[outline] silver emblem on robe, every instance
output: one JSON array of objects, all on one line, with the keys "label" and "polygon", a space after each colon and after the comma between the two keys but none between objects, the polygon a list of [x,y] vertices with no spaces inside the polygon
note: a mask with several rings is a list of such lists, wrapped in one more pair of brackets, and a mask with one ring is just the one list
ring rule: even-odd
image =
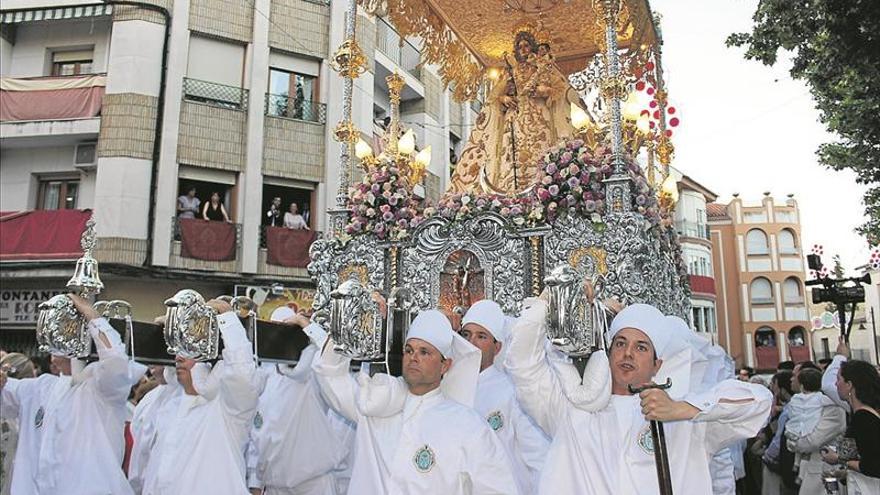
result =
[{"label": "silver emblem on robe", "polygon": [[649,425],[645,425],[640,431],[637,437],[637,442],[640,448],[645,452],[650,455],[654,455],[654,448],[653,439]]},{"label": "silver emblem on robe", "polygon": [[493,431],[497,431],[501,429],[504,425],[504,419],[501,411],[494,411],[487,417],[487,421],[489,425]]},{"label": "silver emblem on robe", "polygon": [[43,406],[39,407],[35,415],[34,421],[34,425],[37,429],[41,427],[43,423],[45,412]]},{"label": "silver emblem on robe", "polygon": [[419,472],[426,473],[431,470],[435,463],[435,456],[433,450],[427,445],[425,445],[418,450],[413,457],[413,462],[416,468]]}]

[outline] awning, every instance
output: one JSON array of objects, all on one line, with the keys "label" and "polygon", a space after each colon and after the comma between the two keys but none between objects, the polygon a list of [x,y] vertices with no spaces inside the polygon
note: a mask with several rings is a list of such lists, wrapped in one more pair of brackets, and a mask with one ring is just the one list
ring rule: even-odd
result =
[{"label": "awning", "polygon": [[112,6],[105,4],[97,4],[93,5],[35,9],[10,12],[0,12],[0,24],[18,24],[22,23],[55,20],[63,20],[84,18],[110,16],[112,13]]}]

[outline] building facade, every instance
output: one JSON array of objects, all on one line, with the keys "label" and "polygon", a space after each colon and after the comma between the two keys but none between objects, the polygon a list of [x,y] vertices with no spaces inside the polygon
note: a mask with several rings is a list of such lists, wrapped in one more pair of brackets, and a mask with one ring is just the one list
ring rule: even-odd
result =
[{"label": "building facade", "polygon": [[[237,284],[266,288],[274,284],[308,292],[310,283],[306,270],[268,263],[265,234],[266,216],[274,197],[281,198],[284,212],[294,202],[311,230],[325,230],[325,210],[335,205],[341,147],[332,133],[342,114],[343,81],[330,67],[329,59],[343,40],[346,2],[334,0],[148,0],[141,6],[62,0],[6,0],[0,11],[0,66],[5,100],[0,128],[0,212],[45,210],[51,221],[65,210],[91,210],[98,227],[97,257],[106,288],[101,298],[128,300],[137,319],[149,319],[165,311],[162,301],[181,288],[193,288],[208,297],[232,293]],[[414,130],[419,148],[430,144],[434,152],[424,183],[427,197],[438,197],[445,188],[450,160],[461,147],[475,118],[477,105],[455,103],[433,67],[422,65],[417,41],[403,40],[384,18],[358,14],[357,35],[370,69],[355,82],[353,116],[365,140],[374,142],[390,109],[385,77],[396,71],[405,78],[401,107],[401,124]],[[234,254],[221,262],[186,257],[181,244],[179,199],[194,187],[202,208],[216,192],[235,230]],[[72,260],[2,259],[3,297],[10,301],[63,288],[72,271]],[[3,329],[33,329],[33,308],[4,306]]]},{"label": "building facade", "polygon": [[717,200],[716,194],[690,177],[672,169],[670,173],[676,178],[679,194],[674,215],[674,225],[678,233],[684,259],[688,270],[691,292],[691,303],[692,309],[689,322],[692,329],[704,335],[713,343],[718,343],[716,312],[715,271],[713,267],[712,245],[707,220],[707,204]]},{"label": "building facade", "polygon": [[812,354],[808,330],[810,324],[805,295],[805,267],[802,254],[800,220],[797,203],[791,195],[780,205],[767,192],[759,205],[746,205],[737,196],[728,204],[707,204],[708,221],[716,270],[715,289],[718,296],[717,312],[719,342],[736,361],[737,366],[750,366],[764,371],[775,369],[780,361],[789,360],[800,361],[810,359]]}]

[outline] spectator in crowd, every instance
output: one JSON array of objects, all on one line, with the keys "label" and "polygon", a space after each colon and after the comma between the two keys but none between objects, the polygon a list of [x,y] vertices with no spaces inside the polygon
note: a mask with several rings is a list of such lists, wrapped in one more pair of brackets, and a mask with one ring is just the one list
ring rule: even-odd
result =
[{"label": "spectator in crowd", "polygon": [[197,191],[195,187],[189,187],[186,195],[181,195],[177,200],[177,208],[178,218],[185,219],[193,219],[198,215],[200,208],[200,201],[196,196]]},{"label": "spectator in crowd", "polygon": [[[11,491],[11,485],[13,466],[13,461],[18,443],[19,431],[19,423],[17,418],[12,415],[3,415],[0,421],[0,495],[9,495]],[[3,352],[3,356],[0,360],[0,370],[8,376],[16,379],[31,378],[36,377],[34,365],[27,356],[19,353],[9,353]],[[1,409],[4,404],[0,404]]]},{"label": "spectator in crowd", "polygon": [[777,371],[782,371],[784,370],[789,371],[793,371],[795,367],[795,363],[794,362],[790,360],[785,360],[787,361],[781,361],[777,366]]},{"label": "spectator in crowd", "polygon": [[763,455],[762,489],[760,493],[764,495],[792,495],[797,492],[783,483],[780,454],[783,434],[789,415],[787,405],[794,394],[792,387],[792,371],[783,370],[776,373],[771,380],[770,389],[774,396],[774,403],[770,422],[762,434],[771,438]]},{"label": "spectator in crowd", "polygon": [[282,226],[283,220],[281,208],[281,197],[274,197],[268,211],[266,213],[266,224],[269,226],[278,227]]},{"label": "spectator in crowd", "polygon": [[[859,459],[847,459],[840,456],[841,452],[823,451],[822,456],[824,461],[832,465],[845,464],[847,485],[850,494],[863,495],[880,493],[880,413],[880,375],[870,363],[856,360],[848,361],[849,349],[842,338],[837,349],[837,353],[823,378],[823,390],[835,400],[840,399],[846,402],[852,412],[850,424],[844,436],[854,441]],[[834,390],[825,386],[832,373],[837,375]]]},{"label": "spectator in crowd", "polygon": [[289,207],[289,211],[284,216],[284,227],[291,229],[301,229],[310,230],[303,217],[298,211],[298,203],[292,202]]},{"label": "spectator in crowd", "polygon": [[748,382],[754,374],[754,369],[747,366],[742,368],[738,371],[737,378],[739,381],[743,381]]},{"label": "spectator in crowd", "polygon": [[799,495],[821,495],[825,493],[822,480],[824,467],[820,454],[821,448],[846,431],[846,413],[844,409],[825,396],[809,395],[820,389],[822,379],[818,366],[811,362],[797,364],[793,378],[793,382],[798,393],[803,395],[794,408],[790,403],[790,418],[784,434],[788,440],[787,445],[788,449],[795,453],[795,465],[800,483]]},{"label": "spectator in crowd", "polygon": [[205,204],[202,214],[204,220],[215,221],[224,221],[228,223],[232,223],[223,204],[220,200],[220,193],[215,191],[212,194],[209,202]]}]

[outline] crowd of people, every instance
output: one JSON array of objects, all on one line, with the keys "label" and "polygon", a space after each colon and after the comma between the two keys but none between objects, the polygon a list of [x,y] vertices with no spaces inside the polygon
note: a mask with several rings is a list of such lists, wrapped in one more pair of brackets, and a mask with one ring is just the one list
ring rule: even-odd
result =
[{"label": "crowd of people", "polygon": [[[849,360],[850,350],[842,338],[833,358],[795,363],[791,361],[782,362],[767,384],[773,395],[772,415],[769,422],[758,435],[746,442],[742,460],[744,466],[738,484],[739,492],[745,495],[776,495],[846,493],[853,495],[880,494],[880,376],[876,367],[865,361]],[[763,383],[763,379],[750,368],[741,368],[738,373],[738,380]]]},{"label": "crowd of people", "polygon": [[[551,345],[546,336],[547,298],[526,298],[520,318],[506,317],[499,305],[486,299],[471,306],[454,328],[443,311],[423,309],[412,322],[403,345],[402,377],[357,369],[320,325],[285,307],[275,311],[272,319],[291,324],[291,332],[305,332],[310,342],[295,365],[257,363],[241,322],[227,302],[212,300],[223,345],[222,358],[211,364],[176,355],[175,366],[143,366],[128,359],[119,334],[84,299],[70,296],[87,323],[99,359],[90,363],[55,355],[51,359],[53,372],[36,375],[32,362],[21,354],[10,353],[0,360],[2,435],[2,494],[264,494],[312,495],[439,494],[659,494],[652,420],[663,422],[671,487],[676,494],[821,493],[828,472],[845,481],[852,495],[877,494],[880,422],[877,412],[880,384],[876,369],[866,362],[847,360],[843,344],[823,374],[810,362],[777,372],[769,387],[751,382],[747,372],[734,379],[733,363],[723,350],[689,330],[685,322],[642,303],[623,307],[609,322],[605,352],[594,352],[582,369]],[[755,491],[744,482],[754,483],[752,460],[757,453],[761,478]],[[737,466],[743,458],[750,474],[738,482]],[[670,380],[672,388],[630,388]]]}]

